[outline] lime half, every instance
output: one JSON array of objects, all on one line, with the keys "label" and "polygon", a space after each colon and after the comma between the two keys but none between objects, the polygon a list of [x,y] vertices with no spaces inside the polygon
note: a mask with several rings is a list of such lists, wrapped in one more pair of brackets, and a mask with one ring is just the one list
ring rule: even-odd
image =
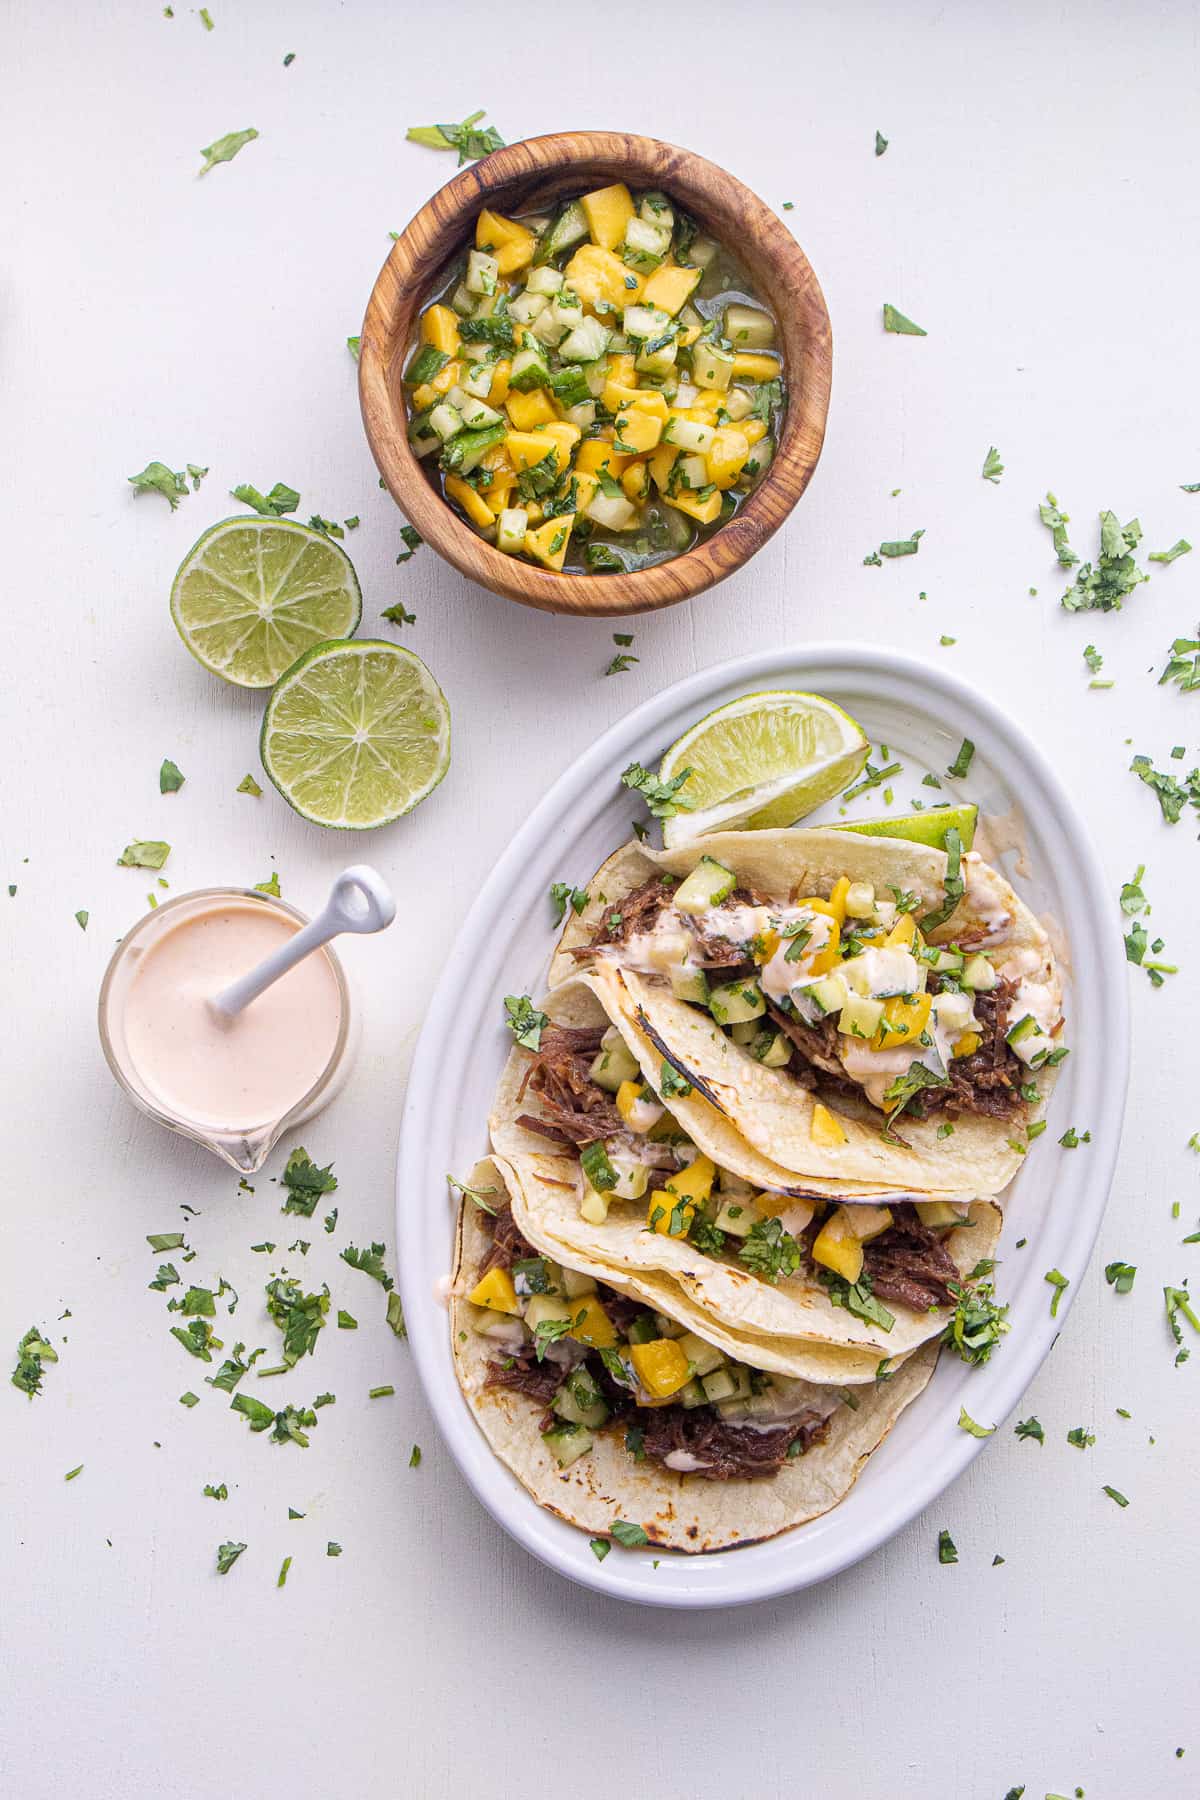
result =
[{"label": "lime half", "polygon": [[324,826],[363,830],[386,824],[411,810],[441,782],[450,761],[450,715],[445,697],[423,662],[409,650],[382,639],[321,643],[301,657],[280,680],[267,705],[259,743],[264,770],[289,804],[306,819]]},{"label": "lime half", "polygon": [[664,844],[671,848],[721,829],[789,827],[846,788],[864,766],[870,746],[860,726],[838,705],[818,695],[787,690],[746,695],[706,715],[666,752],[659,775],[665,782],[690,767],[692,773],[680,792],[692,808],[664,821]]},{"label": "lime half", "polygon": [[188,649],[210,671],[231,683],[252,688],[271,686],[312,645],[353,634],[361,620],[362,596],[354,569],[344,552],[323,534],[290,520],[244,515],[215,524],[197,541],[178,569],[171,591],[172,617]]},{"label": "lime half", "polygon": [[971,803],[934,809],[920,813],[887,818],[838,823],[835,828],[853,831],[861,834],[904,839],[944,850],[946,833],[951,827],[958,830],[963,851],[970,850],[973,844],[979,808]]}]

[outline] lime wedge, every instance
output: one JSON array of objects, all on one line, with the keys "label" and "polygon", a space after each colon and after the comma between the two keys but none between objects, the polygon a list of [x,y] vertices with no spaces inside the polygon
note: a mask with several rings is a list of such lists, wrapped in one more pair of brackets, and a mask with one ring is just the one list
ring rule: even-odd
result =
[{"label": "lime wedge", "polygon": [[231,683],[252,688],[271,686],[312,645],[352,634],[361,620],[361,594],[354,568],[343,551],[324,535],[289,519],[239,516],[214,525],[195,544],[176,572],[171,594],[171,615],[188,649],[207,669]]},{"label": "lime wedge", "polygon": [[854,831],[862,834],[904,839],[941,849],[945,849],[945,833],[953,827],[959,831],[963,851],[970,850],[973,844],[979,808],[972,804],[962,804],[919,813],[888,818],[838,823],[833,829]]},{"label": "lime wedge", "polygon": [[282,677],[268,701],[259,744],[264,770],[289,804],[306,819],[324,826],[363,830],[386,824],[413,809],[444,777],[450,761],[450,715],[445,697],[423,662],[410,651],[386,640],[356,640],[324,643],[307,652]]},{"label": "lime wedge", "polygon": [[820,696],[802,692],[770,691],[744,696],[708,714],[675,743],[664,756],[659,773],[664,782],[690,767],[691,773],[680,794],[692,807],[664,821],[664,843],[669,849],[721,829],[788,827],[846,788],[863,767],[868,754],[869,742],[858,724],[838,705]]}]

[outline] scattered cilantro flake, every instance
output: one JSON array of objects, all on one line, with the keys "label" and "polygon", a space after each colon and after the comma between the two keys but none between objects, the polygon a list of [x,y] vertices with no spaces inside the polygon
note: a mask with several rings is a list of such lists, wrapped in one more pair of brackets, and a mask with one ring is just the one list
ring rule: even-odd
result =
[{"label": "scattered cilantro flake", "polygon": [[[1159,678],[1159,686],[1172,682],[1177,683],[1181,692],[1190,692],[1200,688],[1200,631],[1194,638],[1179,637],[1173,641],[1167,662]],[[1182,757],[1184,747],[1178,747],[1171,752],[1173,758]]]},{"label": "scattered cilantro flake", "polygon": [[637,1547],[648,1544],[650,1540],[644,1528],[639,1524],[616,1518],[613,1522],[611,1529],[612,1537],[619,1543],[626,1547]]},{"label": "scattered cilantro flake", "polygon": [[205,175],[213,166],[231,161],[245,145],[257,138],[259,134],[256,128],[248,128],[244,130],[226,134],[216,140],[210,145],[202,149],[200,153],[206,160],[198,174]]},{"label": "scattered cilantro flake", "polygon": [[882,135],[878,129],[875,131],[875,146],[874,153],[877,158],[883,155],[887,149],[890,141]]},{"label": "scattered cilantro flake", "polygon": [[282,59],[282,66],[289,67],[295,59],[295,52],[287,52]]},{"label": "scattered cilantro flake", "polygon": [[738,1259],[750,1270],[768,1282],[777,1283],[781,1277],[795,1274],[803,1262],[803,1254],[797,1241],[785,1228],[778,1216],[755,1222],[738,1248]]},{"label": "scattered cilantro flake", "polygon": [[276,1412],[252,1395],[236,1392],[231,1402],[231,1409],[239,1412],[245,1417],[253,1434],[271,1429],[271,1441],[281,1443],[294,1442],[300,1447],[308,1447],[310,1441],[306,1432],[318,1422],[313,1408],[298,1408],[290,1404]]},{"label": "scattered cilantro flake", "polygon": [[965,1362],[974,1366],[980,1366],[987,1362],[1004,1334],[1011,1330],[1007,1320],[1008,1305],[996,1302],[993,1284],[989,1281],[980,1281],[974,1285],[952,1285],[951,1290],[955,1297],[955,1314],[942,1332],[941,1341]]},{"label": "scattered cilantro flake", "polygon": [[1180,538],[1169,550],[1148,553],[1148,560],[1168,564],[1192,550],[1191,544],[1185,539]]},{"label": "scattered cilantro flake", "polygon": [[554,913],[553,923],[558,926],[564,918],[568,902],[576,915],[582,914],[588,903],[589,895],[586,890],[574,888],[563,882],[556,882],[550,887],[549,896]]},{"label": "scattered cilantro flake", "polygon": [[389,1397],[394,1395],[395,1391],[394,1386],[390,1384],[385,1384],[370,1389],[368,1397],[373,1399],[380,1397]]},{"label": "scattered cilantro flake", "polygon": [[287,1578],[293,1559],[291,1555],[284,1557],[277,1579],[277,1587],[282,1588],[286,1583]]},{"label": "scattered cilantro flake", "polygon": [[475,1189],[459,1181],[448,1173],[445,1178],[451,1190],[456,1189],[482,1211],[494,1217],[498,1207],[491,1202],[500,1200],[504,1198],[503,1188],[489,1187],[485,1189]]},{"label": "scattered cilantro flake", "polygon": [[142,471],[127,478],[137,493],[154,491],[167,498],[172,512],[178,507],[179,496],[186,496],[188,492],[186,474],[182,471],[174,472],[160,461],[150,461]]},{"label": "scattered cilantro flake", "polygon": [[136,840],[128,844],[117,861],[117,866],[146,868],[157,870],[164,866],[170,854],[171,847],[167,842]]},{"label": "scattered cilantro flake", "polygon": [[942,647],[951,647],[957,643],[957,638],[944,634],[940,637],[939,642]]},{"label": "scattered cilantro flake", "polygon": [[199,18],[206,31],[211,32],[214,28],[214,24],[210,12],[206,7],[199,8]]},{"label": "scattered cilantro flake", "polygon": [[602,1562],[609,1553],[611,1548],[609,1540],[602,1538],[591,1538],[589,1542],[589,1546],[598,1561]]},{"label": "scattered cilantro flake", "polygon": [[883,303],[882,315],[884,331],[904,335],[926,336],[927,332],[889,303]]},{"label": "scattered cilantro flake", "polygon": [[1178,1347],[1175,1363],[1177,1367],[1189,1359],[1190,1351],[1183,1343],[1180,1321],[1181,1316],[1196,1332],[1200,1332],[1200,1318],[1194,1310],[1194,1305],[1185,1283],[1180,1287],[1165,1286],[1163,1290],[1167,1321],[1175,1343]]},{"label": "scattered cilantro flake", "polygon": [[689,768],[665,783],[656,779],[637,761],[629,764],[619,777],[622,785],[643,795],[652,817],[664,819],[674,816],[679,812],[692,810],[691,803],[681,797],[679,791],[690,777],[693,771]]},{"label": "scattered cilantro flake", "polygon": [[289,1520],[294,1520],[303,1519],[306,1515],[289,1506],[288,1509],[288,1516]]},{"label": "scattered cilantro flake", "polygon": [[359,1249],[353,1245],[349,1245],[340,1252],[340,1258],[350,1266],[359,1270],[379,1282],[385,1291],[390,1291],[394,1284],[386,1269],[383,1259],[386,1247],[383,1242],[373,1242],[368,1249]]},{"label": "scattered cilantro flake", "polygon": [[250,484],[241,484],[231,491],[232,496],[263,516],[282,516],[296,511],[300,503],[300,496],[297,491],[278,481],[266,496]]},{"label": "scattered cilantro flake", "polygon": [[460,167],[471,161],[479,160],[494,151],[504,147],[504,141],[494,127],[478,128],[478,121],[484,117],[485,109],[479,109],[457,124],[441,124],[425,127],[410,127],[405,134],[408,140],[436,150],[458,150]]},{"label": "scattered cilantro flake", "polygon": [[1061,603],[1067,611],[1097,610],[1106,611],[1120,610],[1123,602],[1147,576],[1134,562],[1133,553],[1142,536],[1139,520],[1135,519],[1123,528],[1111,510],[1100,514],[1101,546],[1095,567],[1089,562],[1081,565],[1072,587],[1063,594]]},{"label": "scattered cilantro flake", "polygon": [[1029,1439],[1044,1445],[1045,1438],[1044,1429],[1035,1415],[1027,1419],[1018,1421],[1013,1430],[1018,1439]]},{"label": "scattered cilantro flake", "polygon": [[303,1355],[313,1353],[329,1309],[329,1291],[326,1285],[320,1293],[303,1294],[296,1280],[285,1276],[271,1278],[265,1288],[267,1311],[283,1336],[282,1354],[285,1367],[293,1367]]},{"label": "scattered cilantro flake", "polygon": [[[1060,510],[1054,493],[1047,492],[1046,501],[1039,505],[1039,515],[1042,523],[1052,532],[1053,544],[1059,562],[1062,566],[1069,567],[1079,562],[1078,556],[1069,546],[1066,529],[1070,516]],[[1031,595],[1036,595],[1036,589],[1030,589]]]},{"label": "scattered cilantro flake", "polygon": [[263,790],[251,773],[247,773],[237,787],[235,792],[247,794],[252,797],[261,797]]},{"label": "scattered cilantro flake", "polygon": [[400,1295],[394,1289],[388,1293],[386,1312],[386,1323],[397,1337],[406,1338],[407,1332]]},{"label": "scattered cilantro flake", "polygon": [[937,1547],[939,1564],[950,1564],[958,1562],[958,1554],[956,1546],[948,1529],[942,1528],[938,1534]]},{"label": "scattered cilantro flake", "polygon": [[946,774],[950,777],[957,779],[964,779],[968,775],[975,752],[975,744],[968,738],[964,737],[954,761],[947,767]]},{"label": "scattered cilantro flake", "polygon": [[217,1573],[225,1575],[248,1546],[244,1543],[237,1543],[229,1541],[219,1545],[216,1555]]},{"label": "scattered cilantro flake", "polygon": [[179,1403],[184,1406],[190,1409],[199,1403],[199,1396],[189,1390],[179,1397]]},{"label": "scattered cilantro flake", "polygon": [[361,336],[348,336],[346,339],[346,346],[353,359],[357,362],[359,359],[361,347]]},{"label": "scattered cilantro flake", "polygon": [[535,1052],[539,1046],[542,1032],[549,1023],[548,1016],[533,1006],[532,1000],[528,995],[516,996],[505,996],[504,1005],[507,1023],[517,1043]]},{"label": "scattered cilantro flake", "polygon": [[640,662],[640,658],[621,651],[614,656],[604,670],[605,677],[628,671],[632,665]]},{"label": "scattered cilantro flake", "polygon": [[982,468],[982,478],[995,484],[999,482],[1004,473],[1004,465],[996,446],[990,446],[985,457]]},{"label": "scattered cilantro flake", "polygon": [[213,1336],[213,1328],[205,1316],[192,1316],[187,1326],[171,1326],[171,1333],[190,1354],[199,1359],[208,1362],[212,1361],[212,1349],[222,1349],[222,1343]]},{"label": "scattered cilantro flake", "polygon": [[418,1468],[422,1460],[422,1454],[420,1446],[414,1443],[410,1455],[408,1466],[413,1469]]},{"label": "scattered cilantro flake", "polygon": [[311,1218],[320,1197],[337,1189],[338,1181],[332,1173],[333,1163],[322,1168],[314,1164],[303,1147],[299,1146],[291,1151],[280,1179],[288,1194],[281,1211]]},{"label": "scattered cilantro flake", "polygon": [[147,1284],[149,1289],[157,1291],[165,1291],[168,1286],[179,1284],[181,1279],[179,1274],[173,1263],[167,1262],[160,1265],[155,1278]]},{"label": "scattered cilantro flake", "polygon": [[48,1340],[44,1339],[35,1327],[31,1327],[20,1340],[17,1349],[17,1362],[11,1377],[12,1384],[27,1395],[31,1399],[41,1392],[44,1363],[58,1363],[58,1355]]},{"label": "scattered cilantro flake", "polygon": [[151,1250],[162,1253],[169,1250],[186,1248],[183,1232],[173,1232],[171,1233],[147,1234],[146,1240]]},{"label": "scattered cilantro flake", "polygon": [[223,1481],[220,1485],[206,1484],[202,1491],[204,1496],[220,1501],[228,1499],[228,1487]]},{"label": "scattered cilantro flake", "polygon": [[416,550],[424,541],[415,528],[409,524],[405,524],[400,527],[400,534],[407,548],[395,557],[398,565],[406,562],[411,559]]},{"label": "scattered cilantro flake", "polygon": [[74,1479],[82,1472],[84,1465],[79,1465],[74,1468],[65,1474],[64,1480],[69,1482]]},{"label": "scattered cilantro flake", "polygon": [[1070,1429],[1067,1434],[1067,1443],[1081,1450],[1092,1447],[1096,1441],[1095,1434],[1089,1433],[1085,1427],[1081,1425]]},{"label": "scattered cilantro flake", "polygon": [[903,765],[897,761],[877,768],[868,761],[864,766],[865,772],[863,779],[843,793],[842,800],[847,802],[870,790],[880,786],[890,777],[902,771]]},{"label": "scattered cilantro flake", "polygon": [[281,890],[278,871],[273,871],[266,881],[254,884],[254,889],[274,897],[281,897]]},{"label": "scattered cilantro flake", "polygon": [[337,1316],[337,1325],[339,1329],[358,1329],[358,1322],[351,1314],[343,1309],[338,1309]]},{"label": "scattered cilantro flake", "polygon": [[405,609],[402,603],[398,602],[382,610],[381,617],[386,621],[396,625],[413,624],[416,619],[416,614]]},{"label": "scattered cilantro flake", "polygon": [[[1126,1508],[1129,1504],[1127,1497],[1114,1487],[1108,1484],[1103,1484],[1102,1491],[1107,1495],[1121,1508]],[[1183,1752],[1176,1750],[1176,1757],[1180,1756]]]},{"label": "scattered cilantro flake", "polygon": [[692,1083],[684,1076],[680,1074],[668,1063],[663,1061],[661,1065],[660,1078],[660,1092],[664,1099],[687,1098],[693,1091]]},{"label": "scattered cilantro flake", "polygon": [[160,793],[164,794],[176,792],[183,786],[186,779],[173,760],[169,758],[164,758],[159,771],[159,781]]},{"label": "scattered cilantro flake", "polygon": [[1060,1300],[1063,1292],[1070,1284],[1070,1280],[1055,1268],[1045,1273],[1044,1280],[1051,1285],[1055,1290],[1051,1301],[1050,1314],[1052,1318],[1056,1317]]},{"label": "scattered cilantro flake", "polygon": [[1117,1293],[1124,1294],[1131,1291],[1136,1274],[1136,1266],[1119,1260],[1106,1264],[1104,1272],[1106,1281],[1115,1288]]},{"label": "scattered cilantro flake", "polygon": [[974,1420],[964,1407],[960,1407],[958,1422],[959,1428],[976,1438],[982,1439],[994,1434],[997,1426],[983,1426]]},{"label": "scattered cilantro flake", "polygon": [[308,524],[309,528],[318,532],[325,536],[336,539],[343,539],[345,534],[343,528],[336,521],[325,518],[321,515],[315,514],[309,517]]},{"label": "scattered cilantro flake", "polygon": [[1077,1133],[1073,1126],[1067,1129],[1058,1141],[1061,1147],[1072,1149],[1091,1142],[1091,1135],[1090,1130],[1086,1130],[1081,1134]]},{"label": "scattered cilantro flake", "polygon": [[88,925],[90,915],[87,910],[81,909],[74,914],[74,917],[81,930],[86,930]]},{"label": "scattered cilantro flake", "polygon": [[326,1556],[331,1557],[340,1556],[343,1552],[341,1545],[335,1541],[329,1540],[327,1544]]},{"label": "scattered cilantro flake", "polygon": [[893,559],[918,554],[920,540],[925,534],[924,528],[915,529],[908,539],[882,542],[876,551],[871,552],[864,559],[864,564],[870,566],[882,566],[881,558]]}]

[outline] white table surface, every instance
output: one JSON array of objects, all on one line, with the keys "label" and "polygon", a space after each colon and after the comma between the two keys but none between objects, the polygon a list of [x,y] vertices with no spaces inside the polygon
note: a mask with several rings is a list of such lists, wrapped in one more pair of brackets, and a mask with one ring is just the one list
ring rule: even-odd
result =
[{"label": "white table surface", "polygon": [[[763,5],[740,16],[702,0],[667,20],[621,1],[602,10],[599,40],[471,1],[427,16],[399,6],[213,2],[211,35],[189,6],[107,3],[8,9],[0,137],[0,380],[4,707],[0,918],[4,928],[5,1202],[0,1211],[0,1347],[37,1322],[62,1351],[33,1405],[5,1384],[0,1462],[0,1787],[11,1796],[155,1796],[201,1783],[244,1800],[278,1796],[515,1793],[531,1785],[581,1796],[942,1795],[1196,1795],[1195,1628],[1198,1357],[1176,1370],[1160,1292],[1200,1264],[1179,1241],[1200,1213],[1195,1076],[1195,820],[1167,829],[1127,762],[1199,739],[1200,700],[1154,685],[1168,643],[1200,614],[1200,555],[1159,571],[1121,615],[1069,619],[1036,501],[1054,487],[1087,556],[1102,506],[1143,519],[1149,550],[1200,534],[1197,427],[1196,27],[1186,5]],[[747,648],[855,635],[941,658],[991,692],[1055,759],[1099,839],[1112,892],[1144,860],[1154,921],[1183,970],[1161,993],[1134,971],[1135,1068],[1118,1183],[1067,1331],[1023,1403],[1047,1428],[1042,1449],[1003,1428],[969,1473],[908,1531],[860,1567],[803,1597],[724,1616],[653,1616],[584,1594],[537,1567],[493,1526],[448,1463],[375,1287],[336,1259],[346,1241],[392,1240],[392,1169],[407,1060],[437,973],[474,890],[534,798],[601,727],[675,677]],[[388,242],[454,165],[403,141],[404,128],[487,105],[506,137],[574,126],[627,126],[695,147],[781,206],[825,285],[837,361],[826,451],[808,497],[747,571],[691,605],[635,623],[637,666],[606,681],[612,628],[526,613],[468,585],[426,550],[397,570],[398,519],[366,452],[347,349]],[[269,1179],[248,1195],[216,1160],[145,1123],[113,1088],[94,1039],[94,994],[114,940],[142,911],[153,877],[113,865],[131,837],[168,837],[171,890],[280,873],[285,896],[311,907],[348,851],[370,855],[398,886],[404,927],[345,952],[363,998],[364,1049],[347,1092],[303,1137],[338,1173],[339,1232],[282,1217]],[[418,615],[404,635],[444,683],[455,717],[450,777],[416,815],[363,844],[308,828],[275,796],[234,792],[256,761],[259,698],[212,681],[178,644],[166,606],[174,566],[238,481],[298,486],[307,513],[363,518],[349,545],[365,589],[364,630],[397,598]],[[251,1343],[272,1342],[252,1241],[313,1239],[304,1271],[362,1320],[357,1334],[330,1330],[289,1399],[336,1391],[307,1452],[249,1435],[170,1338],[144,1234],[178,1228],[186,1202],[195,1274],[225,1273],[246,1295],[235,1322]],[[176,513],[124,482],[151,457],[212,470]],[[252,123],[262,138],[200,182],[198,146]],[[921,526],[918,559],[866,569],[866,550]],[[923,341],[881,333],[885,298],[928,328]],[[1101,1271],[1116,1256],[1140,1265],[1134,1293],[1116,1298]],[[214,1575],[214,1546],[231,1537],[250,1546],[227,1579]],[[1088,690],[1084,643],[1101,648],[1114,690]],[[156,791],[164,755],[188,776],[177,796]],[[993,442],[1007,465],[998,488],[978,473]],[[960,1564],[938,1566],[939,1527],[955,1535]],[[1099,1434],[1085,1454],[1064,1441],[1078,1422]]]}]

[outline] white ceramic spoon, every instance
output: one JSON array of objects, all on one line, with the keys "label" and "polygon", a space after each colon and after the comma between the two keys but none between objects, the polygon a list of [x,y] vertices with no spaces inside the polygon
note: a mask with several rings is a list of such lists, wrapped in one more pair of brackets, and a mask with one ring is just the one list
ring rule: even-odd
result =
[{"label": "white ceramic spoon", "polygon": [[396,901],[379,872],[366,865],[354,865],[344,869],[336,879],[323,910],[274,953],[207,1002],[216,1018],[227,1023],[309,954],[342,932],[373,933],[390,926],[396,914]]}]

